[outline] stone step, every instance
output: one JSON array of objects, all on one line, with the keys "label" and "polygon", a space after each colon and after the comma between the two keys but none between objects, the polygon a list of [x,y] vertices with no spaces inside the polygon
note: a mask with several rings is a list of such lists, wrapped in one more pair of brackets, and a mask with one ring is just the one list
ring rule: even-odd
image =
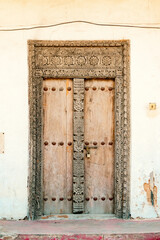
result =
[{"label": "stone step", "polygon": [[101,219],[103,220],[95,219],[84,219],[78,220],[74,219],[70,220],[50,220],[46,220],[30,221],[23,220],[17,221],[0,221],[0,239],[7,240],[63,240],[109,240],[113,239],[118,240],[134,240],[138,239],[145,240],[151,240],[153,239],[160,240],[160,219],[148,220],[133,220],[111,219]]}]

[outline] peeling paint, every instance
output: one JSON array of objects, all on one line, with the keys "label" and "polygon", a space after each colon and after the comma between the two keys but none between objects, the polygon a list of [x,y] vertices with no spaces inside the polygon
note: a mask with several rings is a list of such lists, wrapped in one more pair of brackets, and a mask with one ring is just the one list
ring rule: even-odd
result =
[{"label": "peeling paint", "polygon": [[147,197],[148,204],[149,203],[155,207],[157,206],[157,187],[155,185],[155,179],[154,174],[152,171],[150,174],[150,180],[149,178],[148,183],[144,183],[144,189],[146,193]]}]

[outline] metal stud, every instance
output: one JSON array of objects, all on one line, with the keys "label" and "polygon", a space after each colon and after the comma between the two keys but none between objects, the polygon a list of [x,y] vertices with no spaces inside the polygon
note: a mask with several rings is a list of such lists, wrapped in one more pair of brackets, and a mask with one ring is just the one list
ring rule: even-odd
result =
[{"label": "metal stud", "polygon": [[72,142],[68,142],[68,146],[71,146],[72,144]]},{"label": "metal stud", "polygon": [[105,197],[102,197],[101,200],[104,201],[105,201]]},{"label": "metal stud", "polygon": [[62,87],[58,89],[60,90],[58,91],[63,91],[65,89]]},{"label": "metal stud", "polygon": [[97,201],[97,197],[92,198],[95,200],[93,201]]},{"label": "metal stud", "polygon": [[101,145],[105,145],[105,142],[103,141],[102,140]]},{"label": "metal stud", "polygon": [[60,201],[63,201],[65,199],[63,198],[59,198]]},{"label": "metal stud", "polygon": [[101,87],[101,90],[104,91],[105,89],[105,87]]},{"label": "metal stud", "polygon": [[68,87],[67,90],[70,91],[71,91],[71,87]]},{"label": "metal stud", "polygon": [[45,87],[43,88],[45,92],[46,91],[48,90],[48,87]]},{"label": "metal stud", "polygon": [[62,146],[65,144],[62,142],[60,142],[59,145]]},{"label": "metal stud", "polygon": [[44,201],[47,201],[48,199],[49,198],[44,198]]},{"label": "metal stud", "polygon": [[52,91],[55,91],[57,89],[54,87],[52,87]]},{"label": "metal stud", "polygon": [[45,140],[44,145],[47,146],[48,144],[47,140],[46,142]]},{"label": "metal stud", "polygon": [[92,89],[95,91],[97,88],[94,86]]},{"label": "metal stud", "polygon": [[91,199],[87,197],[86,200],[87,201],[89,201]]},{"label": "metal stud", "polygon": [[67,199],[68,201],[72,201],[72,197],[68,197]]},{"label": "metal stud", "polygon": [[56,198],[52,198],[52,201],[56,201]]},{"label": "metal stud", "polygon": [[113,90],[113,87],[109,87],[108,90],[111,91]]},{"label": "metal stud", "polygon": [[52,142],[52,145],[56,145],[56,142]]},{"label": "metal stud", "polygon": [[89,89],[89,87],[85,87],[85,90],[88,91]]},{"label": "metal stud", "polygon": [[109,199],[111,202],[114,198],[115,197],[109,197]]},{"label": "metal stud", "polygon": [[95,141],[94,140],[93,145],[97,145],[97,142]]}]

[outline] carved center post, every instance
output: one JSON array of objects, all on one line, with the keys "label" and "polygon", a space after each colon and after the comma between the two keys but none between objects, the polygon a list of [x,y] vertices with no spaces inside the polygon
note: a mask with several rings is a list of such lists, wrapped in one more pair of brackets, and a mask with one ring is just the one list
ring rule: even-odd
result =
[{"label": "carved center post", "polygon": [[84,212],[84,79],[74,79],[73,82],[74,87],[73,104],[74,112],[73,129],[73,140],[74,144],[73,159],[73,213],[80,213]]}]

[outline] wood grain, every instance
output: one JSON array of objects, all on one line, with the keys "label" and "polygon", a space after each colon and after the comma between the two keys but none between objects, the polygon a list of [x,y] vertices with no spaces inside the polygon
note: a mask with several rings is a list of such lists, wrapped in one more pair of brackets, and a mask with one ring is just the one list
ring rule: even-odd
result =
[{"label": "wood grain", "polygon": [[[100,80],[94,79],[85,81],[85,89],[87,89],[85,92],[85,107],[84,116],[85,122],[85,142],[89,142],[89,146],[94,146],[93,143],[97,142],[97,149],[90,149],[90,158],[85,157],[85,197],[90,199],[85,202],[85,213],[113,213],[113,205],[114,183],[114,80]],[[106,198],[103,202],[102,198]]]},{"label": "wood grain", "polygon": [[[72,209],[72,202],[67,199],[71,197],[72,189],[72,146],[68,147],[68,141],[73,142],[72,138],[73,133],[72,128],[72,91],[68,91],[67,87],[72,86],[72,81],[68,79],[62,79],[58,80],[54,79],[48,79],[43,82],[44,95],[43,98],[44,120],[44,144],[46,141],[49,145],[44,145],[44,206],[44,214],[61,213],[71,213]],[[55,198],[55,201],[51,200]],[[54,143],[55,145],[51,144]]]},{"label": "wood grain", "polygon": [[[72,186],[73,149],[73,82],[69,79],[48,79],[43,82],[44,95],[43,96],[44,122],[44,143],[47,141],[48,145],[44,145],[44,214],[49,215],[49,214],[72,213],[72,201],[68,201],[73,199]],[[99,213],[113,213],[114,193],[114,80],[98,79],[85,80],[84,118],[84,134],[85,142],[89,142],[89,146],[93,147],[97,146],[97,149],[90,149],[90,158],[87,158],[85,153],[85,199],[89,198],[89,201],[85,201],[85,213],[89,213],[94,214]],[[53,141],[57,145],[52,145]],[[55,201],[51,200],[55,198],[57,199]],[[59,200],[63,197],[63,201]],[[61,142],[64,144],[61,146]]]}]

